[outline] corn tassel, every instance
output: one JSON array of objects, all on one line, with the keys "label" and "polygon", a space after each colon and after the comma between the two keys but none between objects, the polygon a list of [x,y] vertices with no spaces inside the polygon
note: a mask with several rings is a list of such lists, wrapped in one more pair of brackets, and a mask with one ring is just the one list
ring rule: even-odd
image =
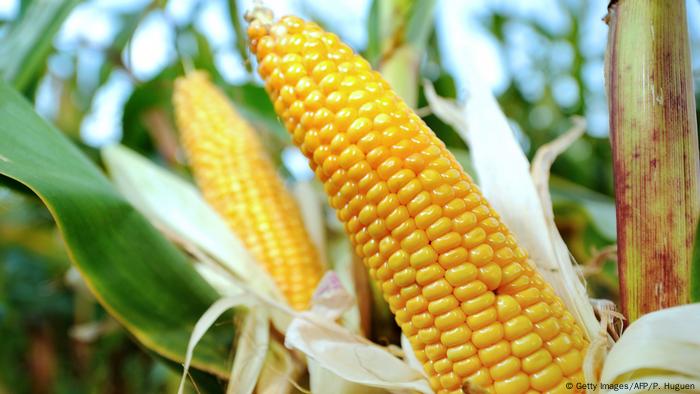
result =
[{"label": "corn tassel", "polygon": [[260,8],[251,14],[248,32],[252,51],[256,54],[261,74],[276,110],[324,186],[333,207],[373,278],[378,281],[397,321],[427,373],[432,387],[440,393],[460,393],[471,384],[499,393],[550,392],[570,393],[582,380],[581,363],[588,344],[581,329],[555,293],[532,268],[526,254],[443,143],[367,63],[334,35],[296,17],[285,17],[273,24]]},{"label": "corn tassel", "polygon": [[318,254],[304,226],[299,208],[281,181],[255,132],[233,108],[223,93],[214,86],[203,72],[194,72],[176,81],[174,95],[176,119],[183,145],[193,169],[194,176],[208,203],[226,220],[232,231],[238,235],[246,246],[271,275],[291,305],[298,310],[307,307],[323,271]]}]

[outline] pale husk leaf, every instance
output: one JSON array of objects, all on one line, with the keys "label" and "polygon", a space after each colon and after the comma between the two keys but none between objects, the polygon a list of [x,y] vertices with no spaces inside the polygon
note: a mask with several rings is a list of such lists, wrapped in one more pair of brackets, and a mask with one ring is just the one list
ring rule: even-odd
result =
[{"label": "pale husk leaf", "polygon": [[258,382],[256,390],[256,394],[286,394],[290,392],[294,386],[294,382],[301,371],[303,367],[290,353],[281,343],[271,341],[266,357]]},{"label": "pale husk leaf", "polygon": [[134,206],[158,227],[167,229],[166,234],[188,242],[197,247],[220,263],[243,281],[281,300],[283,297],[266,271],[258,264],[239,239],[231,232],[226,224],[204,200],[194,186],[127,148],[120,145],[114,145],[102,149],[103,159],[117,188]]},{"label": "pale husk leaf", "polygon": [[[628,327],[609,352],[602,371],[601,384],[641,382],[659,382],[661,389],[666,384],[694,384],[694,390],[688,390],[684,392],[700,392],[700,337],[698,329],[700,325],[700,302],[661,310],[643,316]],[[627,392],[646,391],[633,389]],[[673,390],[668,392],[679,392]]]}]

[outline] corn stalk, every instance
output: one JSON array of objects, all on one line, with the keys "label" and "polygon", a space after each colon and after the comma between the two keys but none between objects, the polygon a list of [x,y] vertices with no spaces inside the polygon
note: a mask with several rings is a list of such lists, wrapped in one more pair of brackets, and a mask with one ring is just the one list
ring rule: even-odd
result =
[{"label": "corn stalk", "polygon": [[658,0],[620,0],[611,2],[607,19],[609,26],[608,48],[606,54],[606,82],[608,94],[616,196],[619,268],[622,310],[630,322],[651,311],[689,302],[690,286],[690,270],[695,226],[700,206],[698,183],[700,171],[696,117],[685,2]]}]

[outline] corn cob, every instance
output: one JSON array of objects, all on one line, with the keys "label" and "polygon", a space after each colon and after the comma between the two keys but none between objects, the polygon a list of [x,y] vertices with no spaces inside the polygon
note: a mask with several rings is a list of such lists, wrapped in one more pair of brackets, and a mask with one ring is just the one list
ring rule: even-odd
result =
[{"label": "corn cob", "polygon": [[440,393],[457,393],[471,383],[497,393],[572,392],[570,385],[583,381],[581,365],[588,343],[580,327],[548,284],[533,270],[524,251],[446,147],[411,109],[395,94],[381,76],[333,34],[324,32],[318,25],[288,16],[275,23],[259,9],[250,14],[248,32],[252,51],[257,55],[258,69],[277,112],[326,189],[330,201],[372,277],[378,281],[398,323],[424,367],[433,388]]},{"label": "corn cob", "polygon": [[291,306],[297,309],[303,309],[307,307],[323,271],[318,254],[305,229],[299,208],[281,181],[255,132],[235,110],[221,91],[214,86],[203,72],[194,72],[175,81],[174,101],[176,118],[183,145],[193,169],[195,178],[206,200],[227,222],[232,231],[240,237],[245,245],[271,275]]}]

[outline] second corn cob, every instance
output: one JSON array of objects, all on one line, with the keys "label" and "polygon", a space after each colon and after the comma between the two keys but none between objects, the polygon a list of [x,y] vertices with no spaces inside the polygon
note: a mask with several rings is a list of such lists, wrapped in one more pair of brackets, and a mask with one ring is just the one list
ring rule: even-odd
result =
[{"label": "second corn cob", "polygon": [[275,24],[266,12],[254,11],[248,31],[251,48],[258,58],[259,70],[276,110],[324,186],[331,203],[373,278],[378,281],[401,329],[408,338],[434,389],[441,393],[460,393],[470,383],[498,393],[552,392],[571,393],[571,385],[583,381],[581,365],[588,344],[580,327],[555,293],[532,268],[525,253],[471,180],[440,140],[367,63],[336,36],[296,17],[285,17]]},{"label": "second corn cob", "polygon": [[206,200],[226,220],[233,231],[271,275],[291,305],[298,310],[306,308],[323,272],[318,253],[305,229],[299,208],[290,193],[285,189],[255,132],[233,108],[223,93],[212,84],[203,72],[193,72],[175,82],[174,101],[177,125],[181,133],[181,138],[198,184]]}]

